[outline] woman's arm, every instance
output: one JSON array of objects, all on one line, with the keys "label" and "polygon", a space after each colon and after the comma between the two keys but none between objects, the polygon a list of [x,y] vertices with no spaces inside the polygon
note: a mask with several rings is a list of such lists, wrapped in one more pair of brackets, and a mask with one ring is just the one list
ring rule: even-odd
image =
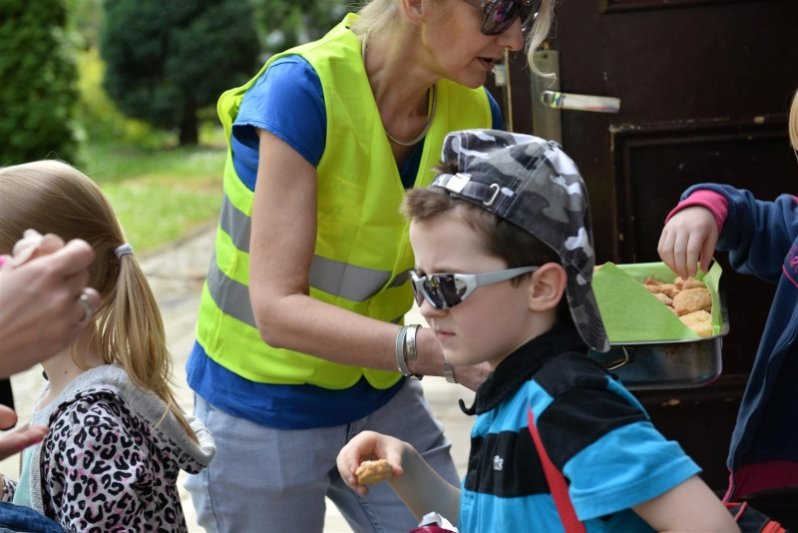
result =
[{"label": "woman's arm", "polygon": [[[385,370],[396,370],[395,341],[400,326],[365,317],[309,297],[309,271],[315,247],[316,229],[316,169],[288,144],[265,130],[258,130],[260,138],[260,161],[253,208],[250,250],[250,293],[254,314],[262,338],[271,345],[311,354],[339,363]],[[418,360],[409,367],[415,374],[442,375],[443,358],[441,348],[430,331],[423,329],[418,332]],[[486,375],[485,368],[458,368],[457,376],[462,383],[476,386]]]}]

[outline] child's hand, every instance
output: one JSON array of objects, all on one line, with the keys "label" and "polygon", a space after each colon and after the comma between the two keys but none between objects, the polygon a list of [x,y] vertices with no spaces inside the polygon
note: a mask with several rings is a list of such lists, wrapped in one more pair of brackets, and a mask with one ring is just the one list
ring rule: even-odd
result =
[{"label": "child's hand", "polygon": [[357,435],[344,446],[339,453],[336,461],[340,475],[346,484],[354,491],[362,496],[366,496],[368,492],[367,486],[359,484],[356,474],[357,469],[364,460],[386,459],[393,466],[393,476],[399,476],[404,473],[401,465],[403,453],[408,444],[396,438],[371,431],[363,431]]},{"label": "child's hand", "polygon": [[715,217],[708,209],[700,206],[692,206],[684,209],[675,214],[664,226],[657,249],[661,259],[668,267],[681,277],[685,279],[696,275],[698,265],[702,272],[707,272],[713,256],[718,237],[718,229]]}]

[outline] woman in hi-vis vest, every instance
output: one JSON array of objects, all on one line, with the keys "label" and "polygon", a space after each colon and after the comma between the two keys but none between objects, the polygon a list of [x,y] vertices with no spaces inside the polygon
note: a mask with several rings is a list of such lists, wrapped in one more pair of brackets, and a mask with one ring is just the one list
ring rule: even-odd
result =
[{"label": "woman in hi-vis vest", "polygon": [[[339,449],[357,432],[370,428],[411,442],[446,479],[456,483],[458,478],[441,425],[432,417],[416,375],[443,376],[475,389],[487,375],[487,367],[445,367],[441,349],[430,330],[403,323],[414,301],[408,275],[414,264],[405,222],[398,210],[406,188],[429,185],[447,131],[471,128],[503,128],[499,107],[482,85],[506,50],[535,49],[545,37],[551,16],[551,0],[373,0],[356,14],[349,14],[323,38],[273,56],[251,81],[220,96],[217,110],[228,135],[229,150],[224,172],[224,196],[213,256],[200,306],[196,342],[187,365],[188,382],[196,394],[195,414],[213,431],[218,452],[208,469],[188,481],[200,523],[210,531],[241,532],[322,531],[327,495],[357,531],[409,531],[417,522],[388,486],[375,487],[365,500],[347,488],[337,474],[335,460]],[[530,33],[521,29],[535,18]]]}]

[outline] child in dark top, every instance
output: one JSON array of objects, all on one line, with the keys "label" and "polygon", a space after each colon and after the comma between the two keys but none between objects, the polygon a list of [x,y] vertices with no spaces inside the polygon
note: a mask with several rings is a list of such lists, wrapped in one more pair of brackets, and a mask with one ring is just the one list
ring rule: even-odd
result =
[{"label": "child in dark top", "polygon": [[[727,498],[735,500],[759,493],[792,487],[791,494],[780,495],[779,499],[792,498],[785,505],[794,512],[791,518],[780,516],[777,511],[767,509],[768,514],[787,525],[798,526],[794,511],[798,505],[798,432],[798,388],[794,385],[798,371],[798,243],[798,199],[793,194],[784,194],[769,202],[757,200],[751,192],[720,184],[706,183],[690,187],[683,193],[681,201],[669,214],[658,245],[659,256],[679,276],[693,275],[699,267],[706,272],[715,251],[727,251],[730,264],[735,270],[777,284],[776,291],[742,401],[731,443],[727,463],[731,473]],[[795,93],[789,115],[789,136],[794,150],[798,150],[798,92]],[[764,511],[766,503],[761,501],[756,505]]]},{"label": "child in dark top", "polygon": [[440,341],[448,365],[468,365],[487,361],[494,370],[466,413],[478,415],[472,431],[468,471],[460,489],[442,481],[411,446],[390,436],[367,431],[356,436],[339,452],[338,469],[347,484],[362,495],[368,488],[357,483],[356,470],[364,459],[385,459],[394,465],[390,484],[417,517],[435,510],[454,522],[461,532],[496,531],[560,531],[563,527],[528,427],[529,414],[554,465],[569,481],[568,492],[577,516],[588,531],[739,531],[716,495],[698,478],[699,468],[675,442],[667,441],[653,426],[641,404],[599,365],[586,356],[588,349],[607,350],[608,342],[591,287],[594,258],[589,208],[585,186],[574,164],[555,143],[529,136],[489,130],[451,132],[444,143],[442,168],[430,188],[409,191],[402,209],[410,221],[410,236],[417,267],[411,274],[421,312]]}]

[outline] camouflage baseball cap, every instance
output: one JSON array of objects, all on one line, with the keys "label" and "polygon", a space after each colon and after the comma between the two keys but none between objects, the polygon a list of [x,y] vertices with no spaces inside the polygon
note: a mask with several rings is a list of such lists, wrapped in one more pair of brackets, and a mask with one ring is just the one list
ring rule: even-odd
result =
[{"label": "camouflage baseball cap", "polygon": [[586,188],[575,164],[563,151],[559,144],[533,136],[488,129],[475,129],[451,132],[445,138],[442,154],[443,162],[457,161],[458,173],[437,175],[431,186],[443,188],[454,196],[470,202],[527,231],[557,252],[568,277],[566,292],[571,314],[582,339],[595,351],[608,351],[609,344],[591,284],[595,259],[594,254],[589,203]]}]

